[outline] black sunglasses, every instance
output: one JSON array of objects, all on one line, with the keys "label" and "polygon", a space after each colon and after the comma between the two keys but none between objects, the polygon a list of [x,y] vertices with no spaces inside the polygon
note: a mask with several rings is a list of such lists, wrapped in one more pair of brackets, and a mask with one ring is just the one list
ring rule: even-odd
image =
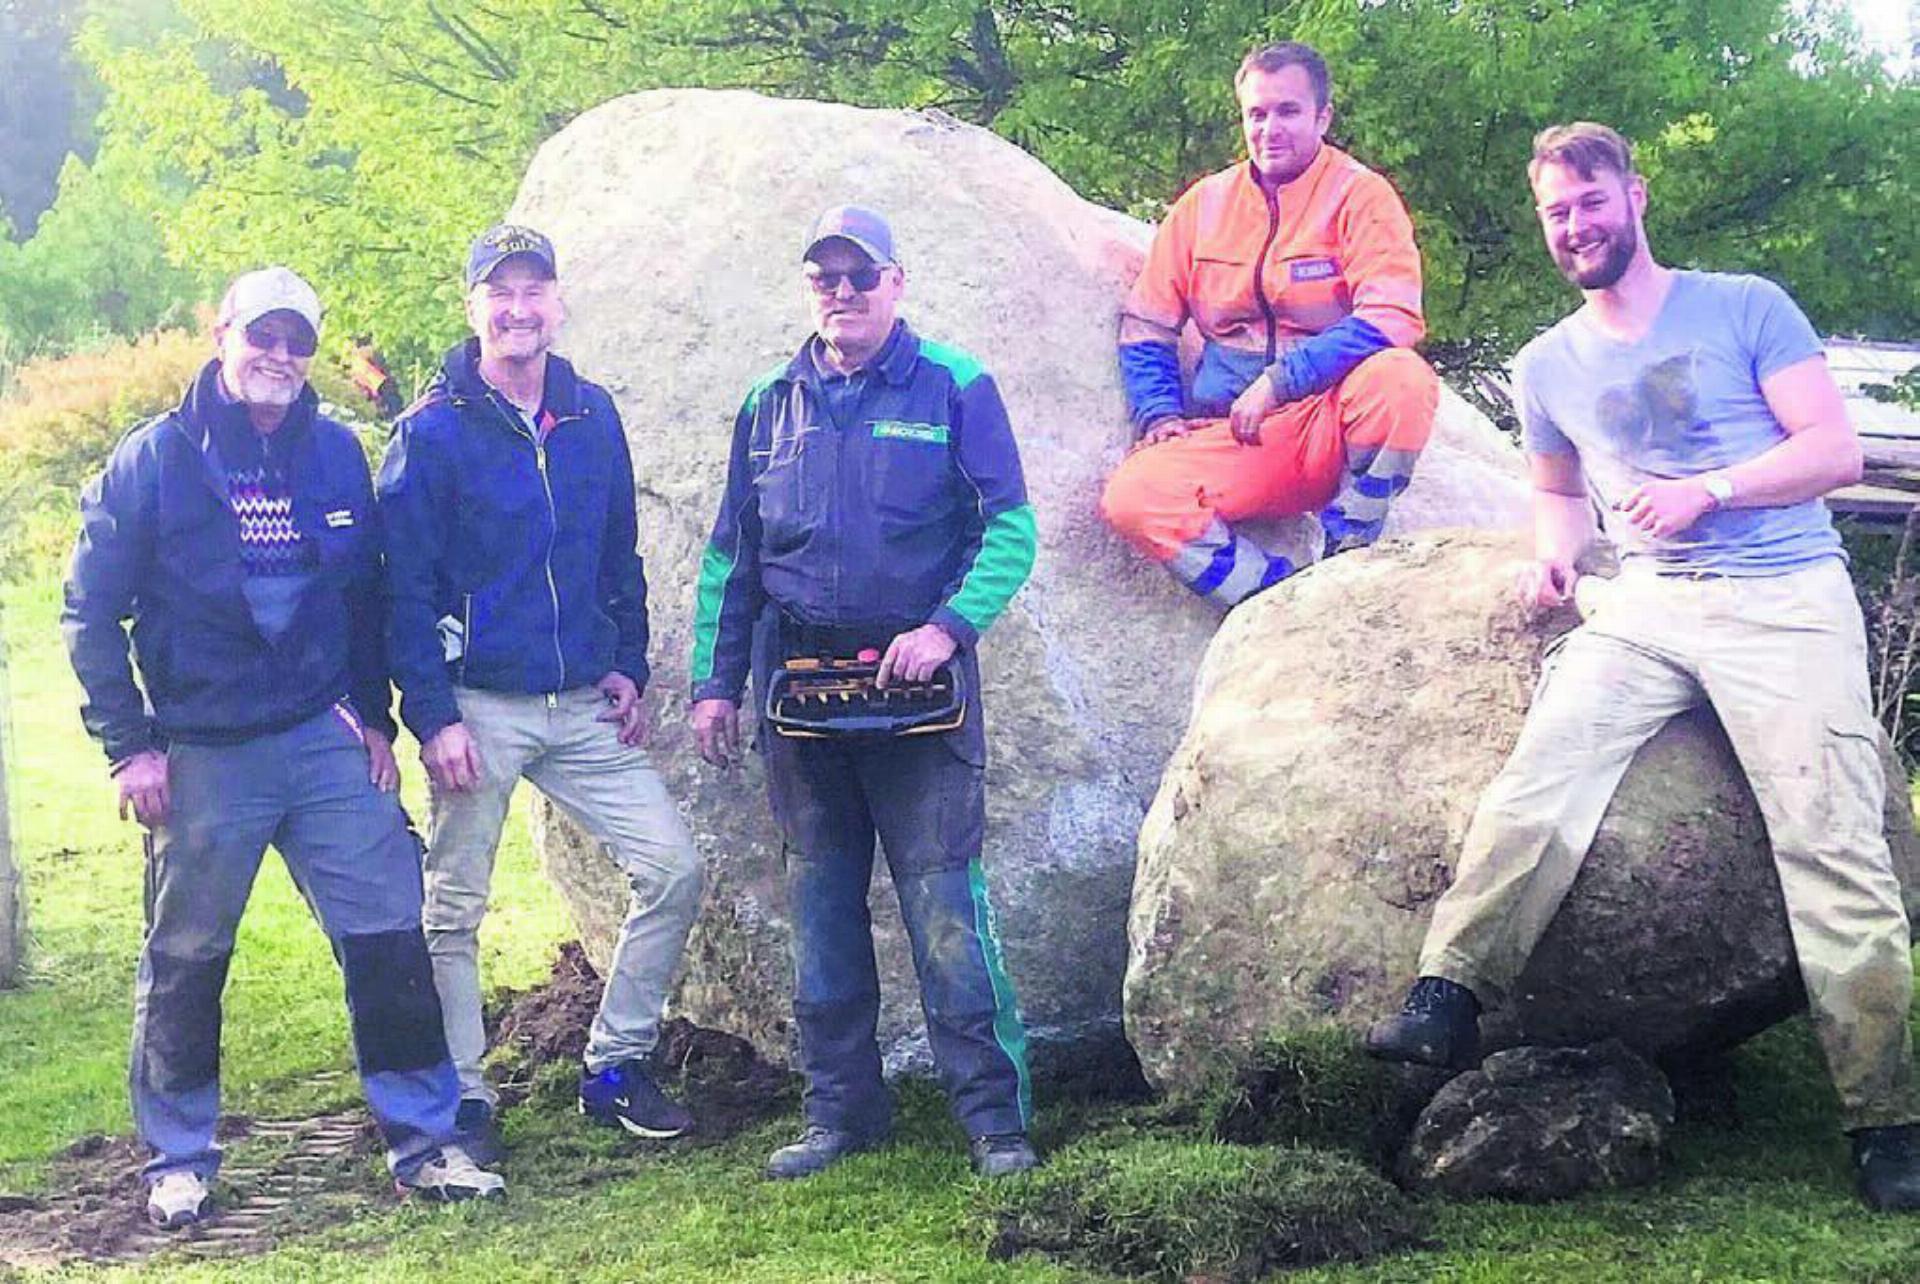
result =
[{"label": "black sunglasses", "polygon": [[842,280],[849,281],[856,292],[865,293],[874,290],[879,283],[884,269],[881,265],[870,264],[847,272],[821,270],[810,267],[805,270],[806,279],[814,290],[821,295],[831,295],[837,293]]},{"label": "black sunglasses", "polygon": [[271,353],[278,344],[284,343],[289,355],[296,358],[312,357],[317,350],[317,337],[303,327],[285,332],[279,331],[258,320],[244,327],[245,338],[250,345],[263,352]]}]

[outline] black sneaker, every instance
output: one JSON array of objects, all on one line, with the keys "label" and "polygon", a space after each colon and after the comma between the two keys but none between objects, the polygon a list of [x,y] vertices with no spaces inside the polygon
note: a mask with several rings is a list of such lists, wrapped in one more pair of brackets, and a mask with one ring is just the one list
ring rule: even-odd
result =
[{"label": "black sneaker", "polygon": [[1920,1211],[1920,1125],[1908,1125],[1859,1129],[1851,1134],[1857,1192],[1866,1204],[1878,1211]]},{"label": "black sneaker", "polygon": [[1479,1064],[1478,1001],[1470,989],[1440,977],[1420,977],[1410,989],[1401,1012],[1373,1023],[1364,1040],[1367,1052],[1376,1058],[1461,1070],[1470,1069]]},{"label": "black sneaker", "polygon": [[492,1105],[482,1098],[464,1098],[459,1103],[456,1119],[459,1143],[471,1159],[482,1168],[498,1168],[505,1156],[505,1148]]},{"label": "black sneaker", "polygon": [[630,1060],[596,1073],[582,1072],[579,1088],[578,1107],[581,1113],[598,1124],[617,1126],[636,1136],[658,1140],[679,1137],[692,1128],[695,1120],[685,1108],[666,1098],[637,1061]]},{"label": "black sneaker", "polygon": [[811,1176],[847,1156],[876,1148],[885,1142],[888,1133],[864,1134],[809,1124],[796,1142],[778,1149],[769,1158],[764,1172],[769,1179],[786,1180]]},{"label": "black sneaker", "polygon": [[985,1178],[999,1178],[1027,1172],[1039,1166],[1039,1157],[1024,1133],[987,1135],[973,1138],[969,1146],[969,1154],[974,1173]]}]

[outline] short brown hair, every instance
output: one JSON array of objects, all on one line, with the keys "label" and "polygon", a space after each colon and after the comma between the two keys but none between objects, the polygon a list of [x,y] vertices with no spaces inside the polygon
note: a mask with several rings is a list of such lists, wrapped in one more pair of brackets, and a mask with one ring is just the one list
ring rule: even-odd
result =
[{"label": "short brown hair", "polygon": [[1282,41],[1257,47],[1246,54],[1234,76],[1234,86],[1236,93],[1243,79],[1254,70],[1275,74],[1289,65],[1303,68],[1312,83],[1317,107],[1325,110],[1330,100],[1331,81],[1325,61],[1316,49],[1302,42]]},{"label": "short brown hair", "polygon": [[1565,165],[1573,170],[1584,180],[1592,181],[1598,169],[1610,170],[1624,179],[1635,176],[1631,145],[1625,137],[1606,125],[1583,121],[1543,128],[1534,138],[1532,156],[1528,166],[1529,180],[1536,178],[1541,167],[1550,163]]}]

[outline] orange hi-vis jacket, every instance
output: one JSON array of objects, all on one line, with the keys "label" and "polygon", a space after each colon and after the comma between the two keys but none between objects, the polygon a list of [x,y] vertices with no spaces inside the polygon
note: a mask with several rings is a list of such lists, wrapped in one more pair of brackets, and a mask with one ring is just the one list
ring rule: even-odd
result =
[{"label": "orange hi-vis jacket", "polygon": [[[1161,225],[1123,311],[1119,340],[1123,381],[1137,430],[1167,416],[1224,417],[1236,397],[1264,373],[1284,403],[1329,389],[1369,355],[1389,347],[1411,347],[1423,337],[1421,266],[1407,210],[1387,180],[1336,148],[1324,144],[1302,175],[1270,193],[1263,188],[1248,161],[1201,179],[1180,197]],[[1178,359],[1179,332],[1190,318],[1205,342],[1190,391],[1183,398]]]}]

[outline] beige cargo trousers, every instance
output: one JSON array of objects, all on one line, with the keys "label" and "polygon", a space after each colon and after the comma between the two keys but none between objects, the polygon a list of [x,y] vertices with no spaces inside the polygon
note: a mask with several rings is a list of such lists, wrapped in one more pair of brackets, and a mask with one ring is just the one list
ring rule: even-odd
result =
[{"label": "beige cargo trousers", "polygon": [[1589,621],[1568,635],[1551,655],[1513,753],[1478,805],[1449,889],[1437,903],[1420,959],[1420,974],[1453,979],[1493,1006],[1517,977],[1572,884],[1608,804],[1634,754],[1668,719],[1705,699],[1723,723],[1764,815],[1811,1013],[1849,1130],[1916,1121],[1908,1016],[1913,977],[1909,927],[1882,827],[1885,785],[1868,694],[1864,631],[1844,562],[1832,557],[1806,569],[1769,577],[1667,577],[1633,566],[1608,585]]}]

